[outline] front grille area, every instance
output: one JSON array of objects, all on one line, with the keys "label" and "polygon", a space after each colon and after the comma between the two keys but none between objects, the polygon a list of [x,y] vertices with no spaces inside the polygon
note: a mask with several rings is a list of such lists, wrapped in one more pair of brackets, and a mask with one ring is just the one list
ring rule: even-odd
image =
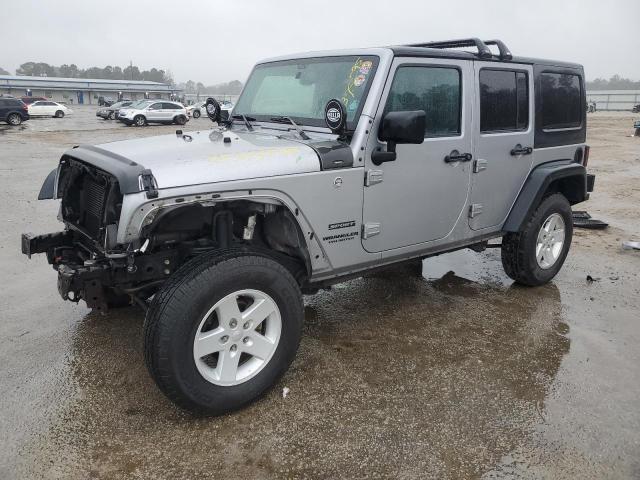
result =
[{"label": "front grille area", "polygon": [[88,175],[84,175],[82,183],[82,202],[81,207],[84,211],[82,225],[85,229],[92,237],[96,238],[102,225],[102,221],[105,207],[105,201],[107,193],[106,189],[107,187],[106,182],[99,177],[95,178]]},{"label": "front grille area", "polygon": [[94,240],[99,245],[103,245],[105,226],[118,223],[122,199],[116,178],[109,173],[90,164],[71,157],[63,157],[59,178],[58,194],[62,199],[62,213],[64,221],[78,228]]}]

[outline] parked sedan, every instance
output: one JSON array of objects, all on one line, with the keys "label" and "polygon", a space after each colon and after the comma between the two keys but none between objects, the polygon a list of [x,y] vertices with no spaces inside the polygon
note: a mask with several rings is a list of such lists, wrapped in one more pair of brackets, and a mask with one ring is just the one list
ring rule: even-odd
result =
[{"label": "parked sedan", "polygon": [[149,123],[161,123],[183,125],[188,121],[187,111],[183,105],[177,102],[150,100],[146,100],[135,103],[126,108],[119,109],[118,120],[128,125],[144,126]]},{"label": "parked sedan", "polygon": [[110,106],[99,109],[96,113],[96,116],[100,117],[106,120],[111,120],[118,117],[119,110],[123,108],[128,107],[134,103],[133,101],[129,100],[117,102]]},{"label": "parked sedan", "polygon": [[28,112],[30,116],[35,116],[62,118],[66,115],[72,114],[73,110],[62,104],[51,101],[36,101],[28,106]]},{"label": "parked sedan", "polygon": [[48,98],[44,97],[30,96],[24,96],[20,99],[27,105],[29,105],[37,101],[48,101]]}]

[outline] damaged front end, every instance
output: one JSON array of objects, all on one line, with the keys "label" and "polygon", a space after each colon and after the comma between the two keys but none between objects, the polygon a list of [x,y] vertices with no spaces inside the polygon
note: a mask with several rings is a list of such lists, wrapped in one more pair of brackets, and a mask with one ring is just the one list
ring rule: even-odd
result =
[{"label": "damaged front end", "polygon": [[61,198],[59,218],[65,225],[65,231],[35,236],[28,234],[22,234],[22,252],[30,258],[32,254],[45,253],[48,261],[58,272],[58,290],[63,299],[75,302],[84,300],[89,308],[106,311],[110,305],[120,302],[129,295],[135,299],[137,295],[148,297],[183,260],[183,254],[180,249],[169,249],[143,255],[132,245],[119,245],[116,240],[121,207],[123,198],[118,179],[109,173],[91,164],[65,155],[56,171],[48,176],[38,198]]}]

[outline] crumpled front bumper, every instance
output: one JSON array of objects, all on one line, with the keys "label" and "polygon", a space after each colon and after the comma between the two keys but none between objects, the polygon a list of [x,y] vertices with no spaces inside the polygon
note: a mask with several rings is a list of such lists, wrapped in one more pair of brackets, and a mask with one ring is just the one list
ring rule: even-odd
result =
[{"label": "crumpled front bumper", "polygon": [[106,256],[104,252],[92,251],[90,246],[80,240],[78,233],[68,230],[60,232],[35,236],[28,234],[21,234],[22,253],[28,256],[39,253],[46,253],[48,261],[58,273],[58,291],[63,299],[75,302],[84,300],[88,307],[102,311],[107,310],[109,298],[113,293],[134,295],[138,291],[158,288],[178,267],[184,260],[186,253],[175,249],[143,254],[130,251],[119,252]]}]

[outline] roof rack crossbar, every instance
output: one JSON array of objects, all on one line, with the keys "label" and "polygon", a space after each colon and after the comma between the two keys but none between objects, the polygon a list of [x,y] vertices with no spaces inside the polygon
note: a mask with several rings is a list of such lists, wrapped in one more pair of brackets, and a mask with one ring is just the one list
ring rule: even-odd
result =
[{"label": "roof rack crossbar", "polygon": [[512,60],[513,56],[511,52],[506,45],[502,41],[498,39],[488,40],[484,42],[487,45],[496,45],[498,48],[500,54],[500,58],[506,60]]},{"label": "roof rack crossbar", "polygon": [[512,54],[503,42],[497,39],[485,41],[480,40],[479,38],[473,37],[474,38],[430,42],[408,45],[413,47],[434,48],[443,49],[452,48],[475,47],[478,49],[478,56],[481,58],[491,58],[493,55],[488,45],[497,45],[501,59],[510,60],[512,59]]}]

